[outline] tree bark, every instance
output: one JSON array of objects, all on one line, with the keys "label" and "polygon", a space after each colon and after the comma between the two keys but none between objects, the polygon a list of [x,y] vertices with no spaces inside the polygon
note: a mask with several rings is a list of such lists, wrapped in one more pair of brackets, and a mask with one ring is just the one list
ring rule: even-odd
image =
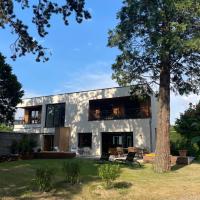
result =
[{"label": "tree bark", "polygon": [[158,101],[159,101],[158,106],[158,110],[157,131],[157,135],[156,148],[155,157],[154,170],[159,173],[161,173],[170,171],[171,167],[170,160],[170,142],[169,138],[170,124],[170,72],[169,67],[165,66],[161,68],[160,79],[159,97]]}]

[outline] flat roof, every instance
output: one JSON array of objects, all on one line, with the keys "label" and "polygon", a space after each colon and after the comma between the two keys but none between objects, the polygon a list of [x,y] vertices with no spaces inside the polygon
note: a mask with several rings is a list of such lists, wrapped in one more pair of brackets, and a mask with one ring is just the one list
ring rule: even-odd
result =
[{"label": "flat roof", "polygon": [[[125,88],[133,87],[135,85],[131,85],[129,86],[119,86],[113,87],[103,88],[97,89],[85,90],[73,92],[69,92],[56,94],[49,95],[39,96],[27,98],[22,98],[22,100],[29,99],[39,98],[44,97],[49,97],[63,95],[69,94],[80,93],[93,91],[104,90],[112,89]],[[154,93],[150,86],[147,84],[146,84],[150,89],[152,92],[153,93]]]},{"label": "flat roof", "polygon": [[22,100],[26,99],[30,99],[44,97],[48,97],[62,95],[69,94],[80,93],[94,91],[103,90],[119,88],[127,88],[131,86],[117,86],[115,87],[111,87],[98,89],[84,90],[74,92],[70,92],[55,94],[49,95],[39,96],[27,98],[22,98]]}]

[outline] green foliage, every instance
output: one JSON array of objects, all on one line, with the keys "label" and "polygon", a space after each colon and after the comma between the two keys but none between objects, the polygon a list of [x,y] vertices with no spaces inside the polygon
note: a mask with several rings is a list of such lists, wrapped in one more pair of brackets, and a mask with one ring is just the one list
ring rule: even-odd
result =
[{"label": "green foliage", "polygon": [[179,133],[175,131],[174,127],[171,127],[170,134],[170,144],[171,154],[174,155],[179,155],[178,149],[179,150],[184,149],[188,149],[187,144],[187,140],[184,136]]},{"label": "green foliage", "polygon": [[98,169],[98,174],[100,178],[104,181],[105,185],[106,188],[110,188],[111,187],[114,180],[118,177],[120,173],[120,169],[119,165],[109,164],[105,164],[101,165]]},{"label": "green foliage", "polygon": [[53,168],[46,167],[43,167],[36,169],[35,178],[35,182],[40,191],[44,191],[46,192],[51,190],[53,184],[52,183],[54,176],[55,172]]},{"label": "green foliage", "polygon": [[115,64],[112,67],[114,71],[113,77],[120,85],[135,84],[139,87],[145,83],[156,85],[160,83],[160,79],[161,71],[164,71],[164,74],[170,73],[170,77],[167,84],[168,86],[170,84],[171,89],[182,94],[191,92],[195,93],[199,91],[200,79],[200,66],[199,62],[200,56],[200,20],[200,2],[195,0],[175,0],[171,1],[167,0],[158,1],[134,0],[124,0],[123,5],[117,16],[119,22],[115,29],[109,32],[109,36],[108,45],[111,47],[117,47],[121,52],[121,54],[117,56]]},{"label": "green foliage", "polygon": [[17,141],[18,140],[13,140],[11,145],[10,148],[11,153],[18,153],[23,155],[27,153],[31,153],[33,152],[33,148],[37,147],[37,143],[33,138],[26,136],[24,136],[21,140]]},{"label": "green foliage", "polygon": [[199,138],[200,134],[200,101],[199,103],[195,105],[189,104],[189,108],[183,113],[179,116],[181,117],[177,119],[175,123],[175,129],[181,136],[185,138],[186,142],[186,145],[189,150],[190,154],[195,156],[199,156],[200,154],[200,142]]},{"label": "green foliage", "polygon": [[49,59],[46,55],[47,49],[40,44],[31,36],[28,30],[28,26],[21,20],[18,16],[18,10],[23,13],[23,10],[27,9],[31,9],[33,14],[32,19],[32,24],[36,25],[37,31],[40,37],[44,37],[48,34],[47,29],[51,26],[50,22],[53,15],[61,15],[65,25],[69,24],[68,20],[71,15],[74,16],[77,22],[80,23],[85,19],[91,18],[89,12],[84,8],[85,4],[85,0],[68,0],[66,1],[60,0],[56,2],[51,0],[42,0],[38,1],[22,0],[1,0],[0,9],[0,28],[4,28],[11,27],[11,32],[17,35],[17,39],[12,45],[12,51],[13,53],[12,58],[15,60],[17,56],[23,56],[27,53],[37,54],[36,62],[41,60],[46,61]]},{"label": "green foliage", "polygon": [[78,162],[70,161],[68,162],[64,162],[62,168],[62,169],[64,173],[65,179],[67,183],[74,184],[79,182],[80,174],[80,164]]},{"label": "green foliage", "polygon": [[11,132],[13,129],[14,128],[5,124],[0,124],[0,131],[5,132]]},{"label": "green foliage", "polygon": [[3,57],[0,53],[0,124],[4,124],[9,125],[7,124],[12,124],[14,119],[14,114],[16,109],[16,105],[21,102],[21,99],[24,93],[21,85],[18,81],[16,76],[12,73],[12,71],[11,67],[7,64],[5,62],[5,57]]},{"label": "green foliage", "polygon": [[18,141],[17,140],[13,140],[10,147],[10,151],[12,154],[16,154],[19,153]]}]

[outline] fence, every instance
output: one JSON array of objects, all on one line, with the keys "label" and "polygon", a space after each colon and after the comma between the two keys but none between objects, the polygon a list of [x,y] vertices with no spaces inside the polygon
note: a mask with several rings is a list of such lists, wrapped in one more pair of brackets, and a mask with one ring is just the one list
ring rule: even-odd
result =
[{"label": "fence", "polygon": [[27,136],[32,137],[37,141],[39,141],[39,138],[40,134],[32,133],[34,134],[27,133],[11,132],[0,132],[0,155],[9,154],[10,152],[10,147],[11,145],[13,140],[19,141],[24,135],[29,135]]}]

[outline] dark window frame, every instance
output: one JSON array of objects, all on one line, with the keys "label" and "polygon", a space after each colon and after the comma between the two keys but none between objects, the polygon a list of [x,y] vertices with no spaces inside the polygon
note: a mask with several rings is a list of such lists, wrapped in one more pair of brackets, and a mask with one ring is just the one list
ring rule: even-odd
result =
[{"label": "dark window frame", "polygon": [[[48,128],[60,127],[64,127],[65,123],[65,110],[66,104],[64,103],[57,103],[53,104],[47,104],[46,107],[45,123],[45,127]],[[53,110],[53,115],[51,116],[53,116],[52,120],[52,124],[49,125],[47,121],[48,119],[48,107],[51,106],[52,106]],[[58,111],[59,120],[58,118],[58,124],[57,121],[55,121],[56,115],[55,116],[56,107],[59,107],[60,105],[60,111],[58,108],[59,113]],[[62,105],[64,109],[64,112],[62,113],[61,114],[62,110]]]},{"label": "dark window frame", "polygon": [[[83,132],[85,133],[79,132],[78,135],[78,148],[81,148],[88,147],[92,148],[92,136],[92,132]],[[91,141],[90,140],[90,145],[83,146],[81,145],[80,136],[82,137],[87,136],[87,137],[91,137],[90,139]]]}]

